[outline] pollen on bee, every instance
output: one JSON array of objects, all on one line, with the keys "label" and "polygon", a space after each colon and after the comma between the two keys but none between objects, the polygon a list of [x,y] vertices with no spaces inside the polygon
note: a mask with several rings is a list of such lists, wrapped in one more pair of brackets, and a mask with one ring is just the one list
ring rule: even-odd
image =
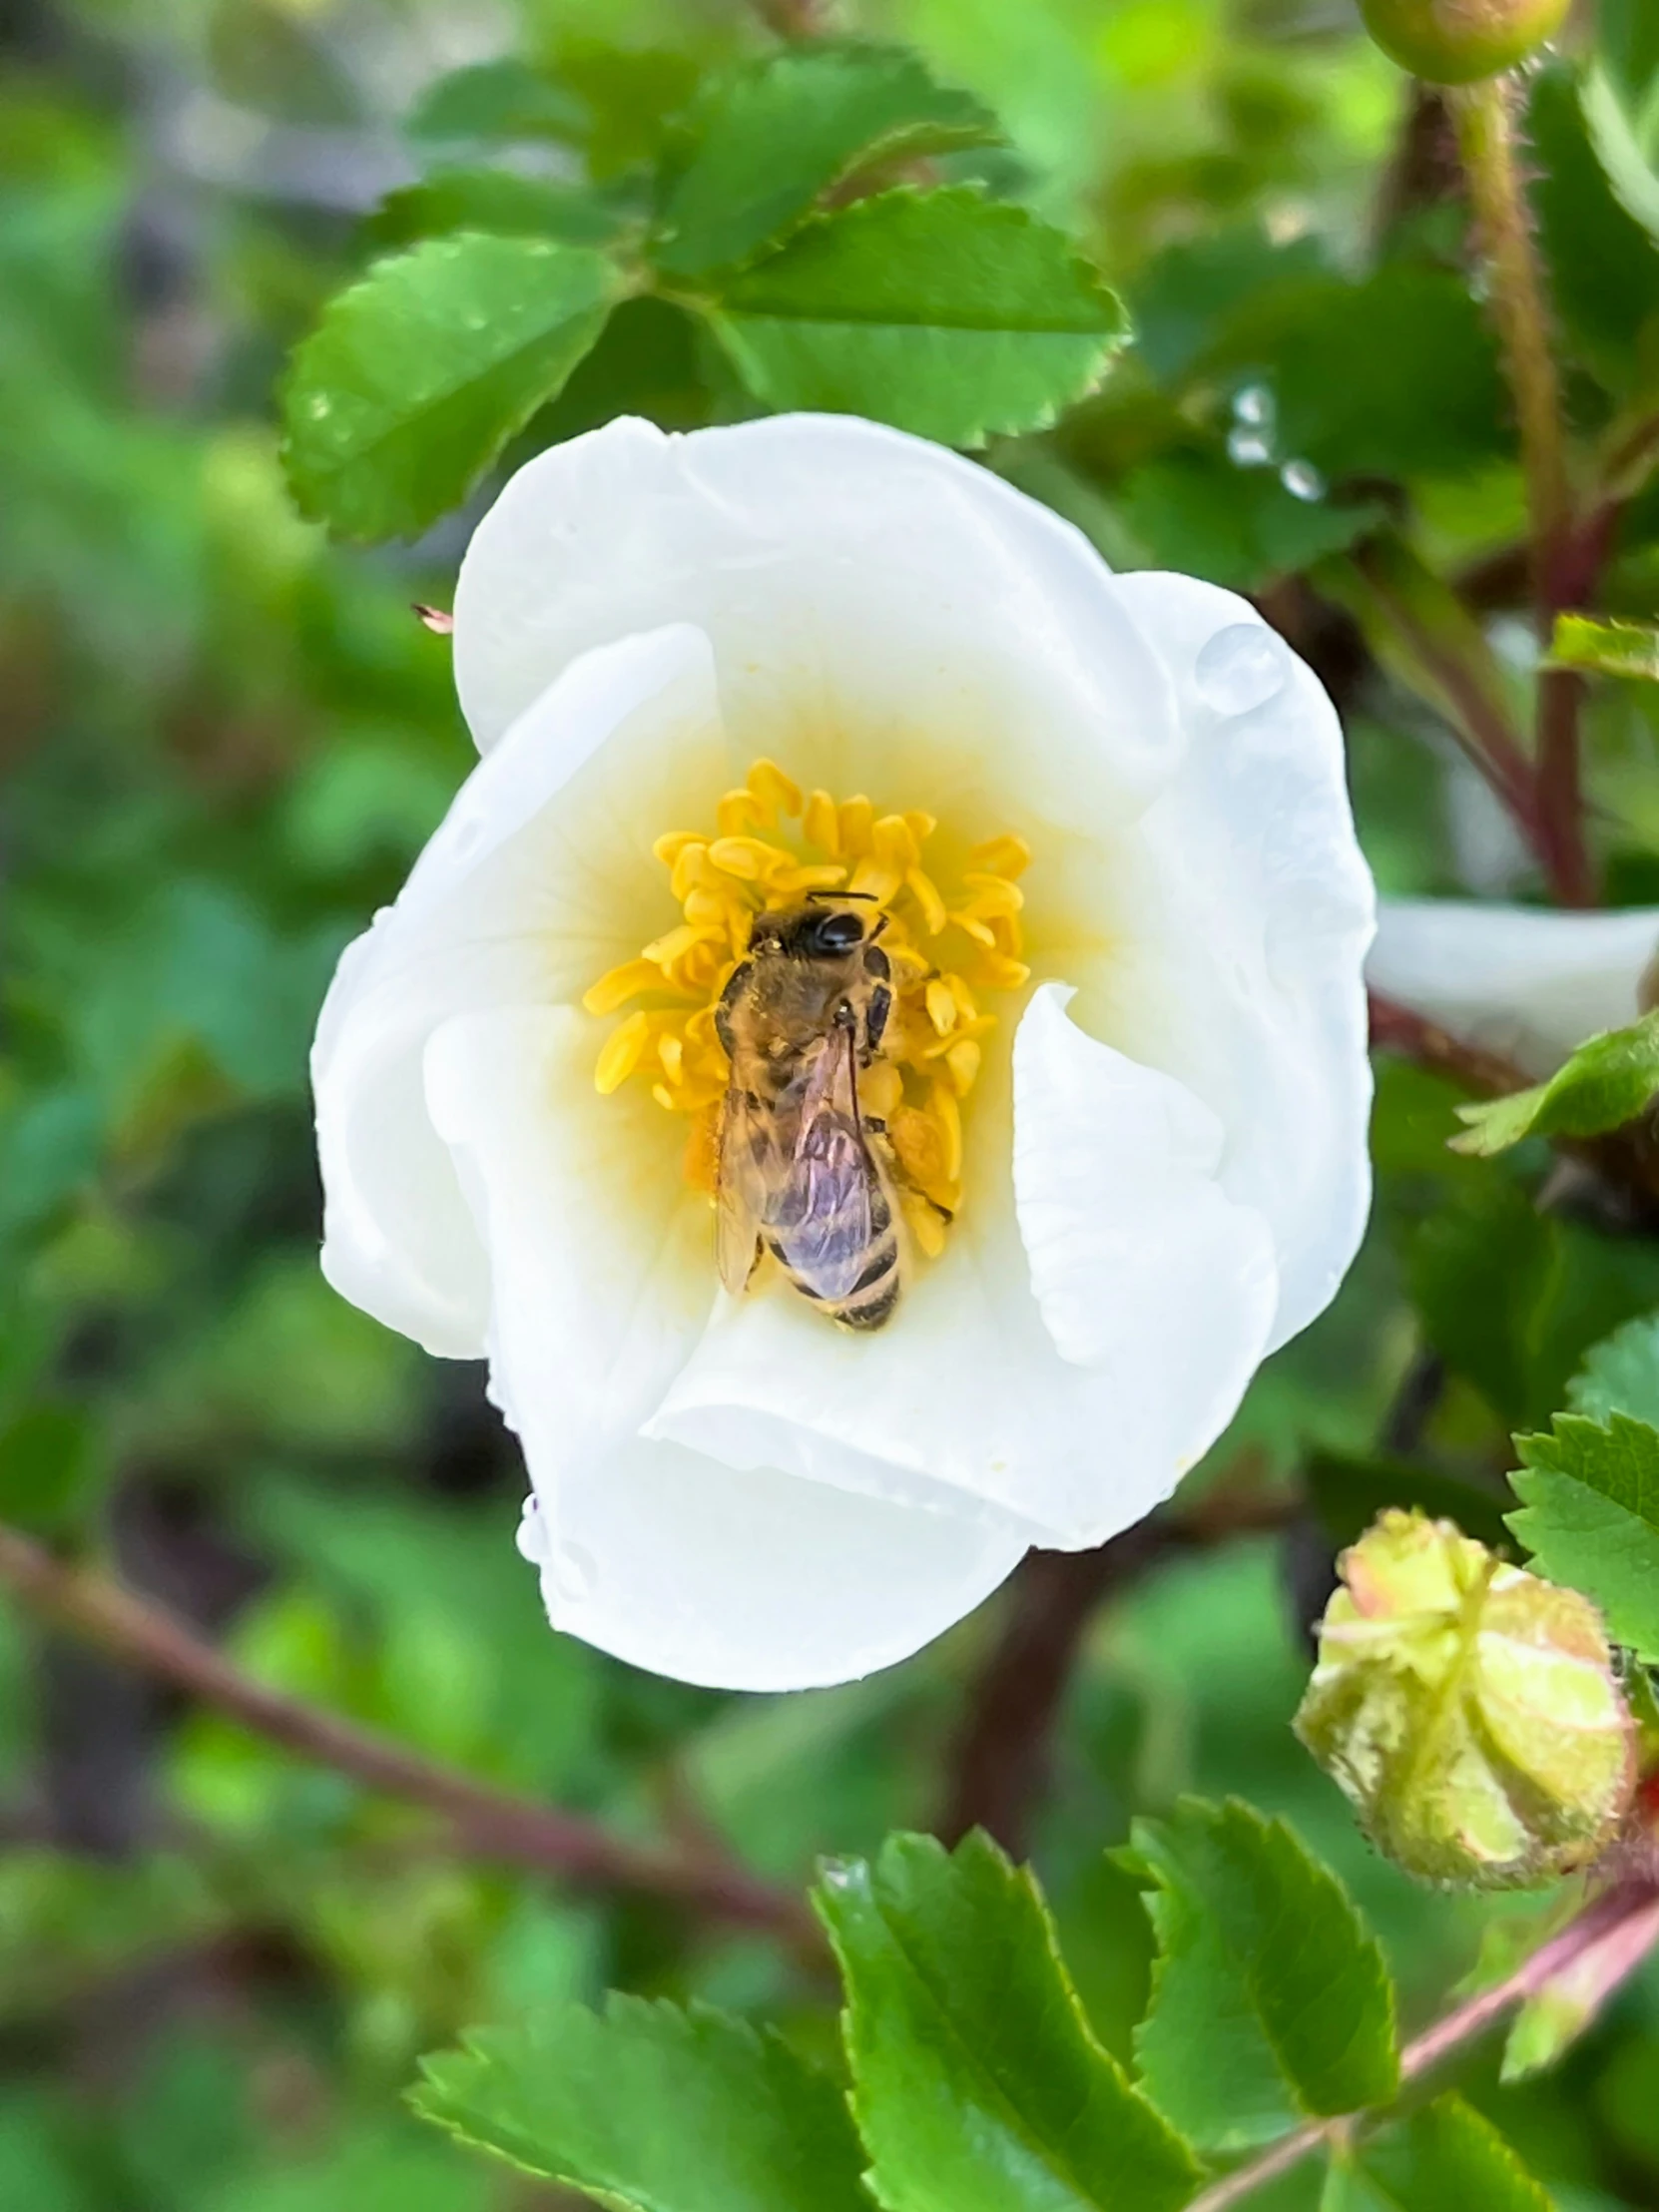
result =
[{"label": "pollen on bee", "polygon": [[804,790],[777,762],[762,759],[738,788],[712,797],[712,828],[667,830],[651,846],[667,875],[664,927],[639,953],[602,973],[582,996],[588,1013],[607,1018],[634,1004],[600,1045],[595,1068],[596,1088],[609,1095],[637,1076],[660,1106],[687,1121],[684,1174],[689,1187],[713,1195],[719,1182],[720,1129],[730,1070],[717,1019],[726,984],[747,955],[759,915],[840,890],[878,906],[893,1001],[878,1048],[857,1074],[858,1105],[888,1167],[912,1247],[926,1259],[938,1256],[961,1202],[965,1142],[962,1106],[978,1084],[995,1015],[981,1010],[978,994],[1019,988],[1029,977],[1022,940],[1023,893],[1014,880],[1032,860],[1024,839],[1005,833],[972,846],[964,870],[943,876],[923,855],[940,823],[917,807],[880,813],[864,793],[839,801],[826,789]]}]

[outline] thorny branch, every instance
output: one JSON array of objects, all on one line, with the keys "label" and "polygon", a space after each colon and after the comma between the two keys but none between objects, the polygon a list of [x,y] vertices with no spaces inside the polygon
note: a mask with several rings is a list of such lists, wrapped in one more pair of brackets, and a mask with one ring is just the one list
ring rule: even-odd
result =
[{"label": "thorny branch", "polygon": [[[1478,2036],[1505,2013],[1594,1952],[1599,1953],[1596,1985],[1604,1998],[1640,1963],[1659,1940],[1659,1887],[1645,1880],[1619,1884],[1593,1898],[1570,1923],[1501,1981],[1465,2000],[1410,2042],[1400,2055],[1401,2084],[1413,2083]],[[1226,2212],[1325,2144],[1343,2136],[1372,2116],[1361,2112],[1312,2122],[1288,2135],[1193,2199],[1186,2212]]]},{"label": "thorny branch", "polygon": [[819,1947],[816,1927],[800,1899],[711,1854],[667,1850],[615,1835],[601,1824],[498,1790],[367,1729],[260,1684],[174,1615],[96,1570],[65,1562],[30,1537],[0,1523],[0,1581],[37,1613],[301,1756],[345,1774],[363,1786],[423,1807],[447,1821],[458,1845],[482,1858],[534,1869],[586,1888],[644,1893],[676,1901],[719,1921],[768,1931],[802,1949]]}]

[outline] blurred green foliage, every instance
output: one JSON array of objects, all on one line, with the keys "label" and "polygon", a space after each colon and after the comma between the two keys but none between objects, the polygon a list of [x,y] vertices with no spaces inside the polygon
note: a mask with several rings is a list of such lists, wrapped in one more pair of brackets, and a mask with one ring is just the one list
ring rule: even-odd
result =
[{"label": "blurred green foliage", "polygon": [[[522,0],[516,15],[392,0],[13,0],[0,14],[0,843],[6,906],[0,1082],[0,1511],[90,1548],[214,1634],[256,1675],[513,1788],[646,1832],[718,1833],[781,1881],[936,1817],[965,1682],[996,1629],[995,1607],[890,1675],[789,1700],[730,1700],[640,1676],[548,1631],[511,1535],[521,1478],[473,1371],[428,1363],[321,1283],[304,1053],[333,958],[398,882],[469,764],[443,643],[411,619],[410,601],[446,601],[467,515],[372,555],[336,552],[289,505],[277,464],[274,382],[326,299],[384,250],[472,225],[595,246],[640,221],[638,166],[666,148],[705,68],[763,50],[757,20],[735,0]],[[1450,743],[1431,681],[1377,617],[1353,549],[1397,526],[1444,571],[1487,579],[1489,682],[1501,696],[1522,583],[1501,583],[1523,509],[1512,432],[1432,118],[1336,0],[863,0],[856,28],[913,45],[960,100],[928,160],[1073,229],[1129,303],[1139,343],[1053,435],[993,442],[987,463],[1079,524],[1117,564],[1182,566],[1256,595],[1327,677],[1345,710],[1362,836],[1384,891],[1531,889],[1525,856]],[[419,2050],[610,1984],[769,2013],[809,2053],[832,2044],[823,1993],[772,1945],[447,1857],[421,1820],[167,1697],[0,1610],[0,2205],[33,2212],[509,2212],[552,2198],[418,2130],[396,2103]],[[1454,1157],[1452,1089],[1396,1064],[1382,1071],[1373,1237],[1332,1313],[1269,1367],[1193,1486],[1242,1469],[1310,1483],[1328,1521],[1164,1566],[1100,1612],[1070,1691],[1035,1850],[1095,2031],[1123,2059],[1145,2004],[1152,1941],[1134,1878],[1104,1854],[1185,1791],[1245,1793],[1337,1868],[1382,1938],[1411,2023],[1541,1906],[1428,1896],[1373,1856],[1289,1730],[1343,1520],[1343,1468],[1376,1500],[1405,1496],[1412,1448],[1492,1510],[1514,1424],[1546,1425],[1591,1345],[1659,1304],[1659,1260],[1596,1220],[1538,1213],[1541,1146],[1492,1165]],[[1659,375],[1659,255],[1642,223],[1644,46],[1621,32],[1590,121],[1626,164],[1613,191],[1564,68],[1533,84],[1541,233],[1557,278],[1577,429],[1616,443]],[[1659,2201],[1659,1976],[1648,1972],[1554,2075],[1510,2091],[1483,2049],[1457,2083],[1579,2212]],[[634,299],[524,434],[519,453],[630,408],[680,428],[753,408],[709,334],[670,300]],[[1659,886],[1659,712],[1646,688],[1596,695],[1590,781],[1625,896]],[[1633,501],[1606,571],[1609,611],[1651,619],[1659,589],[1659,501]],[[1445,1382],[1409,1440],[1387,1433],[1416,1372],[1431,1354]]]}]

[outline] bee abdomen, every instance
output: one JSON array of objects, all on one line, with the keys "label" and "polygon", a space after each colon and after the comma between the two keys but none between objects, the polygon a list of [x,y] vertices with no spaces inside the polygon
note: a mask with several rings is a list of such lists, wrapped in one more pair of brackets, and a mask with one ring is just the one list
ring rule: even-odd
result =
[{"label": "bee abdomen", "polygon": [[851,1289],[838,1299],[828,1299],[809,1278],[792,1266],[784,1251],[776,1242],[771,1248],[791,1286],[843,1328],[868,1333],[882,1326],[894,1312],[902,1286],[898,1238],[889,1214],[885,1216],[867,1248],[865,1263]]}]

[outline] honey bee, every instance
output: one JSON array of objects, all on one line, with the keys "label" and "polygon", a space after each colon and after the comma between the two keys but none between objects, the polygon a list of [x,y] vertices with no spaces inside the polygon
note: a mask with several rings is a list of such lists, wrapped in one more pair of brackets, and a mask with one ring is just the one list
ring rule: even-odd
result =
[{"label": "honey bee", "polygon": [[794,1289],[846,1329],[867,1332],[880,1328],[895,1310],[901,1287],[897,1211],[886,1161],[884,1124],[862,1115],[857,1075],[879,1055],[892,1003],[890,962],[877,943],[887,917],[855,905],[851,894],[820,894],[803,905],[758,916],[747,956],[731,975],[717,1008],[716,1028],[732,1067],[722,1113],[717,1184],[720,1271],[728,1290],[742,1292],[765,1253],[773,1254]]}]

